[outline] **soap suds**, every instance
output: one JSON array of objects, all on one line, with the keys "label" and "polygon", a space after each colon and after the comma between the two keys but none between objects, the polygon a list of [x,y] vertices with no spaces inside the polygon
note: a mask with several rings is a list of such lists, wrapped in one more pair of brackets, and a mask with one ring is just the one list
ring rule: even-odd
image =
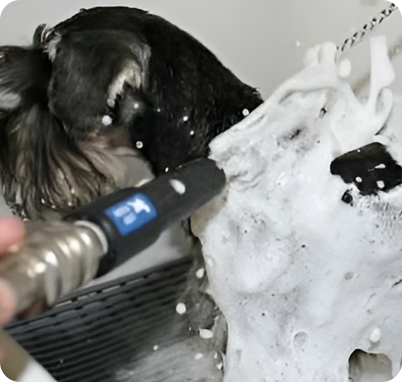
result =
[{"label": "soap suds", "polygon": [[[392,82],[394,74],[389,62],[384,38],[376,38],[372,43],[372,78],[370,94],[367,100],[358,99],[349,84],[339,77],[339,67],[335,61],[336,47],[330,43],[315,47],[307,53],[304,70],[288,80],[262,105],[241,122],[215,139],[211,144],[211,157],[225,172],[228,181],[225,191],[197,213],[192,219],[193,231],[201,240],[212,295],[228,322],[229,334],[225,365],[225,382],[260,381],[347,382],[349,373],[348,359],[356,349],[372,354],[380,354],[392,361],[392,373],[399,371],[402,354],[402,323],[399,312],[401,289],[402,261],[400,241],[402,201],[400,187],[385,193],[363,197],[354,185],[346,185],[339,176],[330,175],[330,164],[338,156],[374,141],[373,137],[383,128],[392,108],[392,93],[386,87]],[[347,193],[353,203],[344,203],[343,196]]]}]

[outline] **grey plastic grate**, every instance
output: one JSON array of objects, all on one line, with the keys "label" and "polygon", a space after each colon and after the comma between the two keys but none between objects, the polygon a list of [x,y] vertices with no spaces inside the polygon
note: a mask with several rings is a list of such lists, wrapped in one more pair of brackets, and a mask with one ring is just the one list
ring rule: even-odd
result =
[{"label": "grey plastic grate", "polygon": [[[175,310],[177,300],[185,288],[187,275],[192,261],[188,257],[146,272],[125,277],[76,292],[60,300],[57,305],[42,315],[10,324],[5,329],[15,339],[59,382],[96,382],[107,382],[116,381],[119,371],[154,352],[155,345],[162,349],[187,340],[191,337],[185,317],[178,315]],[[137,380],[134,373],[133,381]]]}]

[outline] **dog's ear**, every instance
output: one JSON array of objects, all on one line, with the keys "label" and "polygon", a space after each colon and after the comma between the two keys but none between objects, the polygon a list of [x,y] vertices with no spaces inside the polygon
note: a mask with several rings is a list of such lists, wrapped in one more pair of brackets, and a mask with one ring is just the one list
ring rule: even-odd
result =
[{"label": "dog's ear", "polygon": [[33,46],[29,47],[6,46],[0,47],[0,117],[4,117],[15,111],[33,104],[33,103],[47,105],[47,91],[52,69],[51,63],[46,53],[40,49],[40,44],[41,36],[44,32],[45,26],[41,25],[35,30]]},{"label": "dog's ear", "polygon": [[[27,180],[24,193],[28,192],[28,187],[33,194],[38,185],[40,174],[32,174],[32,169],[27,167],[33,167],[39,160],[32,145],[31,134],[26,134],[26,123],[33,125],[31,110],[34,105],[46,112],[47,98],[47,88],[51,73],[51,64],[46,54],[39,49],[41,36],[44,31],[44,26],[40,25],[35,32],[33,45],[29,47],[5,46],[0,47],[0,173],[4,196],[8,204],[16,203],[17,193],[22,193],[18,185],[22,177]],[[30,158],[26,163],[27,153]],[[33,198],[32,194],[29,199]]]}]

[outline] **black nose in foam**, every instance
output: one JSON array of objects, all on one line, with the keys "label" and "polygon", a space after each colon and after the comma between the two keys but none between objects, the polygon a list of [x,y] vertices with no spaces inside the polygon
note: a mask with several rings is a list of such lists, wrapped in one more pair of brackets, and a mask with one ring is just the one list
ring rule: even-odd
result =
[{"label": "black nose in foam", "polygon": [[362,195],[366,195],[375,194],[379,191],[388,191],[402,183],[402,169],[387,151],[385,146],[379,143],[373,143],[347,153],[335,159],[330,165],[331,174],[336,175],[340,175],[344,182],[349,184],[354,183],[360,191]]}]

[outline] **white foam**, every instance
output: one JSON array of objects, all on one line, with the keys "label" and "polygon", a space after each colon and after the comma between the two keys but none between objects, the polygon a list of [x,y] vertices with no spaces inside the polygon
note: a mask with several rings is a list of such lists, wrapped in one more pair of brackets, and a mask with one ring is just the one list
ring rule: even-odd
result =
[{"label": "white foam", "polygon": [[[348,359],[355,349],[382,354],[391,360],[395,376],[402,356],[402,308],[400,302],[402,283],[402,261],[400,240],[402,229],[400,214],[402,206],[401,187],[377,196],[362,197],[356,188],[345,184],[340,177],[331,175],[330,164],[337,156],[371,142],[388,119],[392,105],[392,94],[384,88],[394,76],[387,57],[384,39],[377,39],[372,45],[373,78],[369,100],[363,101],[356,96],[348,83],[339,78],[335,45],[328,43],[308,51],[305,69],[287,81],[262,105],[236,126],[216,138],[211,145],[211,157],[225,172],[228,181],[224,192],[196,214],[192,220],[193,231],[201,239],[210,285],[210,292],[228,321],[229,335],[224,382],[262,381],[335,382],[348,381]],[[348,188],[353,200],[353,206],[342,201],[342,196]]]}]

